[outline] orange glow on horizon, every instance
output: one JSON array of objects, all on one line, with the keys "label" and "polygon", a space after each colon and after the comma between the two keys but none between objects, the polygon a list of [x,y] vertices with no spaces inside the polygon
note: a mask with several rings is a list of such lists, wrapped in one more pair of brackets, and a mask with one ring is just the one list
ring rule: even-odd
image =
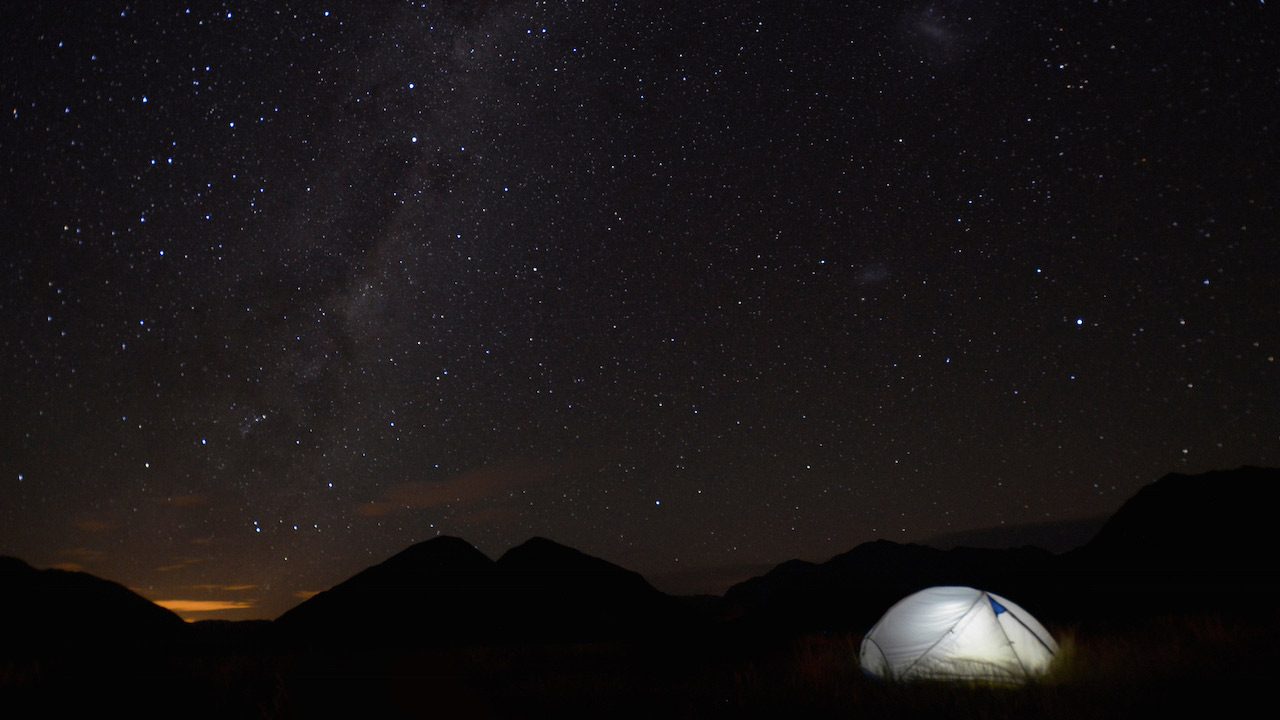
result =
[{"label": "orange glow on horizon", "polygon": [[245,601],[211,600],[167,599],[169,600],[155,600],[155,604],[177,613],[209,613],[254,608],[254,603]]}]

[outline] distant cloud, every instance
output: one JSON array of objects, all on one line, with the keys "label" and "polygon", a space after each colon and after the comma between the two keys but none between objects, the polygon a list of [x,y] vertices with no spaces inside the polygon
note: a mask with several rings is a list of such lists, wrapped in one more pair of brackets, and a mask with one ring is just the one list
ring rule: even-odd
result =
[{"label": "distant cloud", "polygon": [[209,501],[207,496],[199,494],[187,494],[185,495],[172,496],[165,499],[164,502],[172,507],[183,508],[200,507],[208,504]]},{"label": "distant cloud", "polygon": [[457,522],[464,524],[494,526],[508,524],[518,519],[522,510],[512,503],[502,505],[488,506],[475,506],[466,508],[453,519]]},{"label": "distant cloud", "polygon": [[85,532],[94,533],[106,532],[116,526],[112,523],[92,518],[86,518],[78,520],[73,523],[76,528]]},{"label": "distant cloud", "polygon": [[176,559],[173,563],[155,568],[160,572],[169,572],[183,569],[206,561],[206,558],[185,557]]},{"label": "distant cloud", "polygon": [[294,597],[304,601],[309,599],[319,594],[320,591],[304,590],[300,590],[293,593]]},{"label": "distant cloud", "polygon": [[197,584],[188,586],[190,589],[213,592],[242,592],[257,589],[257,584],[232,584],[228,585],[218,584]]},{"label": "distant cloud", "polygon": [[92,548],[82,547],[64,549],[61,554],[69,557],[76,561],[71,564],[78,564],[84,566],[90,565],[105,558],[107,554],[103,551]]},{"label": "distant cloud", "polygon": [[[488,513],[503,510],[492,505],[516,501],[524,491],[550,485],[563,480],[565,476],[590,466],[592,462],[588,459],[568,462],[553,463],[534,461],[515,461],[473,469],[443,481],[409,481],[388,487],[382,499],[358,505],[355,512],[366,517],[380,517],[403,511],[439,508],[445,506],[464,510],[468,507],[484,502]],[[510,512],[500,512],[503,516],[510,517]]]},{"label": "distant cloud", "polygon": [[254,603],[249,601],[233,600],[200,600],[178,599],[155,600],[155,604],[177,613],[209,613],[236,610],[250,609],[254,607]]},{"label": "distant cloud", "polygon": [[86,569],[84,565],[74,562],[62,562],[51,565],[52,568],[66,571],[77,572],[82,572]]}]

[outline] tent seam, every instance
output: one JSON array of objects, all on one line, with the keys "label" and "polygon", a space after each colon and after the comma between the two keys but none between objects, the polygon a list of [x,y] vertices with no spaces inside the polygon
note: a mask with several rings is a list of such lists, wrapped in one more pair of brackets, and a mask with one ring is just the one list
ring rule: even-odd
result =
[{"label": "tent seam", "polygon": [[1034,637],[1049,652],[1051,656],[1056,656],[1056,651],[1046,643],[1044,639],[1014,613],[1006,608],[1006,612]]},{"label": "tent seam", "polygon": [[[1022,659],[1014,643],[1008,635],[1002,624],[999,621],[999,613],[995,613],[993,607],[992,609],[994,618],[997,626],[1004,637],[1011,651],[1023,672],[1024,677],[1030,677],[1031,674]],[[983,595],[990,603],[991,601],[990,594],[984,590]],[[1006,606],[1005,613],[1013,616]],[[1036,634],[1029,628],[1025,628],[1034,636]],[[1019,619],[1019,623],[1026,627]]]}]

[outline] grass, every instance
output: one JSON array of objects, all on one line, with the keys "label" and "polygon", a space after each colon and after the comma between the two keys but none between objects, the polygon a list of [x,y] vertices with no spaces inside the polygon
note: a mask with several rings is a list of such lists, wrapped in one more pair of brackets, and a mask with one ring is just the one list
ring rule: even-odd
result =
[{"label": "grass", "polygon": [[657,645],[596,644],[439,649],[408,653],[279,654],[224,651],[115,662],[101,656],[70,664],[0,663],[0,715],[18,717],[6,707],[27,702],[46,711],[68,701],[95,708],[122,703],[136,714],[178,714],[217,717],[308,717],[344,714],[384,717],[780,717],[1102,718],[1199,712],[1229,713],[1269,695],[1271,677],[1280,667],[1280,615],[1258,617],[1171,616],[1106,626],[1051,627],[1061,649],[1047,676],[1022,686],[943,682],[883,683],[864,676],[856,664],[861,637],[853,634],[707,639]]},{"label": "grass", "polygon": [[1163,712],[1181,717],[1194,708],[1220,713],[1268,696],[1273,674],[1280,670],[1280,614],[1261,617],[1201,616],[1169,616],[1104,627],[1071,626],[1051,628],[1060,648],[1048,675],[1020,686],[985,683],[928,682],[884,683],[864,676],[855,663],[861,638],[854,635],[808,636],[795,640],[786,650],[744,665],[736,671],[728,714],[769,715],[795,713],[806,716],[871,717],[1079,718],[1126,717]]}]

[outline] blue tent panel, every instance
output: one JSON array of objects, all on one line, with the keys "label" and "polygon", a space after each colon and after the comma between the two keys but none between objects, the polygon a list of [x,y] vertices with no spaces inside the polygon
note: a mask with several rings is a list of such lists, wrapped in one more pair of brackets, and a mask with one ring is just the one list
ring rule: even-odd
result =
[{"label": "blue tent panel", "polygon": [[988,599],[990,603],[995,614],[998,615],[1002,613],[1007,612],[1006,608],[989,595],[988,594]]}]

